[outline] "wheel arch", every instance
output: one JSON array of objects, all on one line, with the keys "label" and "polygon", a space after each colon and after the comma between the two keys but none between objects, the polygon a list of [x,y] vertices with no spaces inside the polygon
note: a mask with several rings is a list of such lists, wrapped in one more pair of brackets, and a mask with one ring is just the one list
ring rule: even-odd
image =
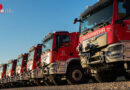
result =
[{"label": "wheel arch", "polygon": [[72,66],[76,66],[77,65],[81,66],[81,63],[80,58],[74,58],[67,61],[67,67],[66,65],[67,68],[67,72],[69,67],[70,68]]}]

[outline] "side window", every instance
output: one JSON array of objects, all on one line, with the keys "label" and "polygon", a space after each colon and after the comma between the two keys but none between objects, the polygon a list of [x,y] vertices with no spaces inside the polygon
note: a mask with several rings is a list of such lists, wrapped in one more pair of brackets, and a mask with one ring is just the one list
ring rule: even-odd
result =
[{"label": "side window", "polygon": [[69,44],[70,43],[70,39],[69,35],[57,35],[57,39],[56,37],[57,42],[56,40],[57,47],[65,46]]},{"label": "side window", "polygon": [[[13,71],[16,69],[17,61],[14,61],[14,64]],[[13,63],[12,64],[13,66]]]},{"label": "side window", "polygon": [[70,40],[69,35],[63,35],[62,38],[62,43],[70,43]]},{"label": "side window", "polygon": [[39,48],[37,48],[37,58],[40,58],[41,54],[41,49]]},{"label": "side window", "polygon": [[26,65],[27,64],[28,56],[24,56],[24,65]]}]

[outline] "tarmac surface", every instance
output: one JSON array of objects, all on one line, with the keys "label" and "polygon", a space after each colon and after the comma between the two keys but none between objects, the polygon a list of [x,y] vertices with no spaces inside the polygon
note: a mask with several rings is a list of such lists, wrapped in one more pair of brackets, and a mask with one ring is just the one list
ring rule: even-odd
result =
[{"label": "tarmac surface", "polygon": [[72,85],[58,86],[44,86],[30,87],[15,88],[7,89],[0,89],[3,90],[130,90],[130,81],[120,81],[118,82],[103,83],[92,83],[86,84],[76,85]]}]

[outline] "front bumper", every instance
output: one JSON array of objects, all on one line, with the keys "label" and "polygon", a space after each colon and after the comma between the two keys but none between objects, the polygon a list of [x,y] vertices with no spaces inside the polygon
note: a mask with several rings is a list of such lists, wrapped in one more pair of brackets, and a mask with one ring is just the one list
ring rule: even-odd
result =
[{"label": "front bumper", "polygon": [[46,74],[44,75],[49,74],[65,74],[67,70],[67,66],[65,62],[63,61],[59,61],[61,62],[55,62],[50,64],[43,70],[43,74]]},{"label": "front bumper", "polygon": [[32,70],[27,74],[30,76],[28,77],[33,79],[38,78],[43,78],[43,72],[42,68],[39,68]]},{"label": "front bumper", "polygon": [[2,78],[4,79],[1,79],[1,83],[3,84],[7,83],[7,79],[6,78]]},{"label": "front bumper", "polygon": [[22,81],[26,80],[24,81],[29,80],[29,78],[30,76],[28,75],[31,75],[26,72],[25,72],[21,74],[20,75],[20,80]]},{"label": "front bumper", "polygon": [[19,79],[15,76],[13,76],[10,78],[10,82],[13,83],[19,81],[16,79]]}]

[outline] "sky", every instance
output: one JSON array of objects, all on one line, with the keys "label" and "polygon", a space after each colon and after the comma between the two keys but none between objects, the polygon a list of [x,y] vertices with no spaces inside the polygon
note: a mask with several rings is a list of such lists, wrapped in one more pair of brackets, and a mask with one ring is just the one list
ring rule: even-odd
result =
[{"label": "sky", "polygon": [[8,62],[8,60],[12,59],[16,59],[18,55],[19,55],[22,53],[27,53],[29,49],[29,48],[42,42],[43,37],[49,33],[56,31],[66,30],[70,32],[78,32],[79,26],[79,24],[73,24],[73,21],[74,19],[79,17],[82,12],[86,9],[86,7],[91,5],[98,1],[99,0],[0,0],[0,4],[3,4],[3,8],[5,11],[5,13],[1,14],[0,15],[0,64]]}]

